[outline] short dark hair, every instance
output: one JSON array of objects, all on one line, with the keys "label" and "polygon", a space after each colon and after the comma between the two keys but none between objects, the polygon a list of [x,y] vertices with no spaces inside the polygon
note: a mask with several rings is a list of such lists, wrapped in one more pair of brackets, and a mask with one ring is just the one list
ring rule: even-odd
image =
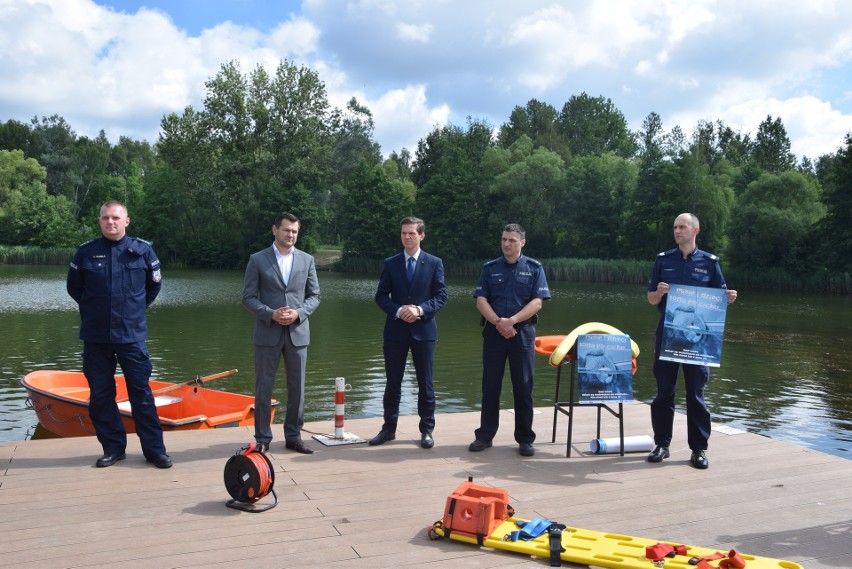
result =
[{"label": "short dark hair", "polygon": [[502,232],[515,232],[520,235],[521,239],[525,239],[525,230],[523,226],[517,223],[510,223],[505,225]]},{"label": "short dark hair", "polygon": [[290,213],[281,213],[276,216],[273,223],[275,227],[280,227],[282,220],[286,219],[291,222],[298,223],[300,226],[300,221],[298,217]]},{"label": "short dark hair", "polygon": [[102,204],[101,209],[105,208],[106,207],[118,206],[122,208],[127,212],[127,208],[125,204],[117,200],[113,199],[111,199]]},{"label": "short dark hair", "polygon": [[409,216],[402,219],[400,223],[401,226],[405,225],[414,224],[416,225],[416,229],[418,234],[425,234],[425,224],[423,220],[419,218],[413,216]]}]

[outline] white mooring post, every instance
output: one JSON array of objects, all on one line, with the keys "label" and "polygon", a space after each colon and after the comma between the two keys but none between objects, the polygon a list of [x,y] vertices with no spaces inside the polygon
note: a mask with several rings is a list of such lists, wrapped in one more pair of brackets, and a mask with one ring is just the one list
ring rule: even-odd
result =
[{"label": "white mooring post", "polygon": [[334,428],[334,435],[314,434],[313,438],[318,441],[327,446],[334,446],[346,444],[352,444],[365,442],[365,440],[344,430],[345,400],[345,392],[352,387],[345,384],[345,378],[338,376],[335,380],[335,405]]}]

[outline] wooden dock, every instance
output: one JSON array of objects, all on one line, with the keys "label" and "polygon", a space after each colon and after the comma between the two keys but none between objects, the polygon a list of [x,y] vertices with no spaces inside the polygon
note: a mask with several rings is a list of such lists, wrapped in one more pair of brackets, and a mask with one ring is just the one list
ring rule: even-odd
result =
[{"label": "wooden dock", "polygon": [[[253,438],[251,429],[239,428],[165,434],[175,466],[163,471],[145,463],[134,435],[129,438],[128,459],[104,470],[93,467],[102,450],[94,437],[0,443],[0,557],[4,568],[130,567],[139,568],[194,567],[290,568],[295,567],[549,567],[548,560],[480,548],[445,539],[430,542],[426,529],[442,517],[446,496],[470,476],[477,483],[506,489],[519,518],[545,518],[571,526],[791,560],[808,569],[852,568],[852,461],[748,433],[721,429],[711,437],[710,468],[703,472],[688,466],[685,417],[677,415],[672,457],[661,464],[647,464],[644,452],[624,455],[590,455],[588,442],[595,437],[595,411],[581,408],[575,416],[572,458],[566,458],[567,418],[560,416],[556,443],[551,443],[553,407],[544,407],[536,417],[536,456],[522,459],[512,438],[513,415],[504,410],[494,447],[478,454],[467,451],[479,413],[439,414],[433,450],[420,449],[416,417],[402,417],[396,441],[375,448],[364,444],[326,446],[304,434],[315,455],[301,455],[284,449],[283,438],[273,442],[269,456],[275,468],[275,489],[281,504],[265,513],[247,513],[228,508],[223,476],[226,461]],[[650,434],[649,407],[640,403],[625,405],[625,435]],[[381,418],[346,421],[345,431],[368,440],[378,432]],[[307,432],[333,434],[333,422],[306,424]],[[616,419],[605,416],[602,436],[617,436]]]}]

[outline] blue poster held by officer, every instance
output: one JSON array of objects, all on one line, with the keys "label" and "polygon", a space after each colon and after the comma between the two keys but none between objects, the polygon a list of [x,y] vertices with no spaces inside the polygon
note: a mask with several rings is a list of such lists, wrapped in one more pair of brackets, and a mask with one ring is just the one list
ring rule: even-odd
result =
[{"label": "blue poster held by officer", "polygon": [[728,305],[727,292],[723,289],[717,289],[673,284],[669,290],[659,359],[686,364],[703,365],[714,367],[720,367],[722,343],[725,325],[726,310]]}]

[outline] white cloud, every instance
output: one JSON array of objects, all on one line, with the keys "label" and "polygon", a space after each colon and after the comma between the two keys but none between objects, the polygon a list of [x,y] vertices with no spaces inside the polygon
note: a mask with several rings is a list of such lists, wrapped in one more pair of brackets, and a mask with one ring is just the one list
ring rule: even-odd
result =
[{"label": "white cloud", "polygon": [[90,0],[0,0],[0,54],[0,106],[10,118],[26,121],[35,115],[61,114],[78,133],[93,137],[102,127],[114,140],[118,134],[155,141],[162,115],[202,105],[205,81],[215,76],[223,63],[236,59],[245,73],[260,64],[272,70],[284,59],[315,69],[326,84],[331,103],[342,108],[353,95],[373,111],[377,139],[385,153],[405,147],[412,149],[436,124],[461,123],[470,115],[498,125],[507,120],[513,108],[535,98],[559,108],[572,96],[584,92],[611,98],[635,129],[651,111],[661,115],[667,128],[678,124],[689,133],[698,120],[719,120],[753,134],[767,113],[783,118],[796,154],[817,157],[842,145],[852,119],[852,3],[817,0],[805,3],[788,0],[698,0],[692,1],[579,0],[568,3],[549,0],[469,0],[462,2],[407,0],[309,0],[264,30],[223,20],[191,36],[164,12],[143,7],[130,15],[105,8]]},{"label": "white cloud", "polygon": [[775,118],[781,118],[791,142],[791,151],[799,157],[805,156],[816,159],[825,154],[833,154],[837,147],[842,147],[846,133],[852,132],[852,115],[846,115],[832,108],[831,104],[811,96],[804,96],[781,100],[773,98],[745,101],[723,111],[725,122],[730,125],[744,125],[744,130],[756,135],[759,124],[769,115]]},{"label": "white cloud", "polygon": [[310,22],[302,18],[293,18],[289,21],[281,23],[271,33],[267,41],[268,45],[280,53],[289,53],[306,56],[315,52],[321,31]]},{"label": "white cloud", "polygon": [[424,84],[389,90],[376,100],[366,102],[373,113],[376,126],[376,135],[382,146],[382,153],[387,156],[392,151],[400,151],[404,146],[413,154],[419,140],[427,135],[436,126],[446,125],[450,118],[450,109],[446,104],[430,108]]},{"label": "white cloud", "polygon": [[398,36],[403,39],[415,41],[421,43],[428,43],[434,29],[434,28],[431,24],[415,25],[399,23],[396,26]]}]

